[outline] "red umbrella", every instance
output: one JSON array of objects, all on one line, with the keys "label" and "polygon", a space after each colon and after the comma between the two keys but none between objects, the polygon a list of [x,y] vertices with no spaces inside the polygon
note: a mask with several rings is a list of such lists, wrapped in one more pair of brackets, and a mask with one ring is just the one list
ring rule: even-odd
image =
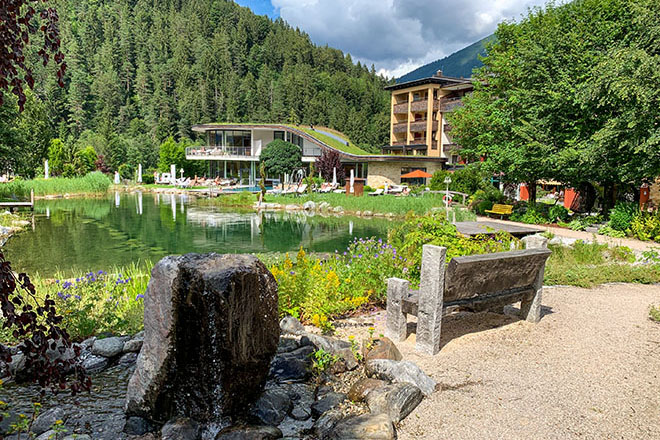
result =
[{"label": "red umbrella", "polygon": [[415,170],[413,171],[408,173],[400,176],[402,178],[430,178],[433,176],[432,175],[424,171],[420,170]]}]

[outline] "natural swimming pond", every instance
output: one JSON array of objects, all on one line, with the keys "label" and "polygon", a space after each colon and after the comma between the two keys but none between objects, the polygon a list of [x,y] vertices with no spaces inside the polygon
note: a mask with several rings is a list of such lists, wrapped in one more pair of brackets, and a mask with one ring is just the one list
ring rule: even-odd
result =
[{"label": "natural swimming pond", "polygon": [[48,277],[61,270],[66,275],[75,275],[85,271],[104,269],[149,260],[154,262],[167,255],[192,252],[245,253],[259,253],[297,251],[301,245],[309,252],[332,252],[345,248],[354,237],[386,237],[387,228],[393,224],[385,219],[367,219],[313,215],[302,212],[258,212],[216,208],[188,195],[135,193],[114,193],[100,198],[79,198],[36,201],[34,226],[10,239],[2,249],[15,270]]}]

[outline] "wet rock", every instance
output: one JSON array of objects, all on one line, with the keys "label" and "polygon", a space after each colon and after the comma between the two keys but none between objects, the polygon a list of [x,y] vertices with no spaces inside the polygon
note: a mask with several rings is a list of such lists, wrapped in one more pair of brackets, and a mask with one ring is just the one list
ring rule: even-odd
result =
[{"label": "wet rock", "polygon": [[318,418],[314,424],[313,429],[316,435],[320,439],[327,439],[331,433],[335,426],[343,417],[341,411],[333,409],[324,413]]},{"label": "wet rock", "polygon": [[106,368],[109,364],[108,358],[102,356],[92,355],[88,355],[82,363],[82,367],[90,374],[99,372]]},{"label": "wet rock", "polygon": [[123,354],[118,361],[119,365],[126,366],[128,366],[134,364],[137,360],[138,354],[133,352],[130,352]]},{"label": "wet rock", "polygon": [[293,403],[293,408],[290,413],[292,418],[300,421],[307,420],[312,416],[311,406],[314,402],[315,387],[313,385],[305,384],[290,384],[281,386],[284,389]]},{"label": "wet rock", "polygon": [[93,343],[92,348],[92,355],[103,356],[109,358],[111,358],[121,353],[123,349],[124,345],[124,341],[118,337],[108,337],[110,338],[98,339]]},{"label": "wet rock", "polygon": [[382,413],[386,413],[394,423],[397,423],[406,417],[417,407],[424,397],[420,389],[413,385],[406,383],[397,383],[378,388],[370,392],[367,396],[367,402],[371,412],[375,414]]},{"label": "wet rock", "polygon": [[279,340],[277,284],[271,273],[256,257],[248,255],[189,254],[166,257],[154,266],[145,297],[145,325],[144,344],[128,386],[126,410],[129,415],[138,415],[163,422],[175,416],[187,416],[202,423],[243,412],[259,397]]},{"label": "wet rock", "polygon": [[35,435],[39,435],[51,429],[57,420],[64,420],[65,416],[65,413],[63,409],[58,407],[56,407],[47,410],[41,413],[35,420],[32,425],[32,431]]},{"label": "wet rock", "polygon": [[332,211],[336,213],[343,213],[344,211],[343,207],[341,206],[337,206],[333,208]]},{"label": "wet rock", "polygon": [[303,209],[308,211],[311,210],[315,210],[316,208],[316,203],[310,200],[310,201],[305,202],[303,205]]},{"label": "wet rock", "polygon": [[388,337],[381,337],[373,342],[371,349],[367,349],[365,344],[363,352],[365,361],[373,359],[387,359],[399,361],[403,358],[400,352],[394,343]]},{"label": "wet rock", "polygon": [[354,402],[360,402],[366,399],[367,395],[373,390],[388,384],[387,382],[382,380],[370,378],[362,378],[353,384],[348,394],[349,399]]},{"label": "wet rock", "polygon": [[304,327],[296,317],[290,316],[286,316],[281,319],[279,325],[282,332],[291,334],[298,335],[305,333]]},{"label": "wet rock", "polygon": [[199,424],[191,419],[182,417],[178,417],[170,420],[161,428],[161,440],[199,440],[201,432]]},{"label": "wet rock", "polygon": [[131,340],[124,342],[122,351],[125,353],[132,352],[139,352],[142,347],[143,343],[143,339],[131,339]]},{"label": "wet rock", "polygon": [[346,400],[346,394],[333,392],[329,392],[322,398],[313,403],[311,407],[313,417],[318,417],[322,414],[332,409],[333,409],[341,403]]},{"label": "wet rock", "polygon": [[290,436],[291,437],[299,438],[302,432],[306,432],[312,429],[314,422],[311,418],[304,420],[298,420],[291,417],[286,417],[278,426],[282,433],[285,438]]},{"label": "wet rock", "polygon": [[308,378],[311,374],[308,367],[309,363],[303,360],[295,358],[287,358],[278,356],[272,361],[269,373],[269,377],[271,377],[279,382],[302,381]]},{"label": "wet rock", "polygon": [[366,414],[359,416],[353,417],[343,420],[336,424],[330,434],[329,438],[340,440],[348,439],[357,440],[392,440],[396,438],[396,432],[387,414]]},{"label": "wet rock", "polygon": [[323,201],[324,202],[319,203],[318,208],[318,210],[323,211],[329,208],[330,208],[331,205],[327,202]]},{"label": "wet rock", "polygon": [[270,426],[238,426],[226,428],[219,432],[215,438],[215,440],[269,440],[282,438],[282,432],[278,428]]},{"label": "wet rock", "polygon": [[278,354],[283,353],[288,353],[297,349],[300,347],[300,341],[294,338],[289,337],[281,336],[278,344],[277,351]]},{"label": "wet rock", "polygon": [[373,359],[366,362],[365,367],[365,371],[368,376],[399,383],[409,383],[418,387],[426,397],[434,392],[436,387],[436,382],[422,371],[417,365],[409,361],[398,361],[383,359]]},{"label": "wet rock", "polygon": [[368,210],[366,210],[362,212],[362,216],[369,217],[373,215],[373,212]]},{"label": "wet rock", "polygon": [[148,420],[144,418],[140,417],[132,416],[134,417],[128,417],[125,423],[123,432],[130,435],[143,435],[149,432],[152,432],[156,430],[156,427]]},{"label": "wet rock", "polygon": [[62,440],[92,440],[92,437],[86,434],[73,434],[71,435],[64,436]]},{"label": "wet rock", "polygon": [[302,208],[298,205],[294,204],[288,204],[284,206],[284,209],[288,211],[296,211],[301,209]]},{"label": "wet rock", "polygon": [[285,418],[287,414],[292,408],[292,404],[291,400],[286,392],[280,389],[271,389],[264,392],[254,405],[251,412],[253,416],[260,420],[260,422],[266,425],[276,426]]}]

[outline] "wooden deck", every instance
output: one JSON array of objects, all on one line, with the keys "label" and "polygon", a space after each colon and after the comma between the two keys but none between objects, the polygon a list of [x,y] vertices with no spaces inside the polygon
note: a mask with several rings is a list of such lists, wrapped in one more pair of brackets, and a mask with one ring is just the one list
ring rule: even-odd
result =
[{"label": "wooden deck", "polygon": [[460,233],[464,235],[471,236],[481,234],[486,234],[493,235],[501,231],[507,232],[516,237],[522,237],[538,233],[544,232],[545,228],[521,226],[488,221],[470,221],[466,222],[457,222],[455,225]]},{"label": "wooden deck", "polygon": [[30,201],[21,202],[15,201],[0,201],[0,208],[4,207],[5,208],[9,208],[10,211],[16,208],[23,207],[27,207],[33,210],[34,208],[34,190],[31,190],[30,197]]}]

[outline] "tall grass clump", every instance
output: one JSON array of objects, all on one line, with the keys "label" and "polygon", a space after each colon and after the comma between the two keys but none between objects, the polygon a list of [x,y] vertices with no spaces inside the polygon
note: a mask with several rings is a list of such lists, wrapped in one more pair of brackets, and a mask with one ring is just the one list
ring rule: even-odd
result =
[{"label": "tall grass clump", "polygon": [[109,177],[100,172],[96,171],[81,177],[74,177],[70,178],[60,177],[55,177],[47,179],[42,178],[30,180],[15,179],[14,181],[0,185],[0,199],[11,200],[25,200],[29,198],[32,188],[36,196],[67,194],[84,194],[105,193],[111,185],[111,181]]}]

